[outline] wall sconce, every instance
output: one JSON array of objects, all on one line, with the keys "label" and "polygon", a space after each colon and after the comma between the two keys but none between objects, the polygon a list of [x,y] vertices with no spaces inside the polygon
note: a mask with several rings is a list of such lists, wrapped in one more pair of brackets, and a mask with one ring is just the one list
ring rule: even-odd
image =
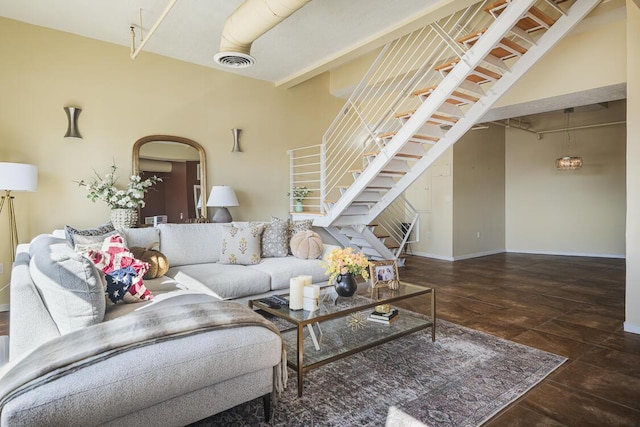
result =
[{"label": "wall sconce", "polygon": [[232,150],[232,152],[243,152],[240,148],[239,143],[240,134],[242,130],[241,129],[233,128],[232,131],[234,142]]},{"label": "wall sconce", "polygon": [[82,108],[72,107],[63,107],[68,119],[68,127],[65,135],[64,136],[65,138],[68,137],[78,138],[83,139],[78,129],[78,120],[79,116],[82,111]]}]

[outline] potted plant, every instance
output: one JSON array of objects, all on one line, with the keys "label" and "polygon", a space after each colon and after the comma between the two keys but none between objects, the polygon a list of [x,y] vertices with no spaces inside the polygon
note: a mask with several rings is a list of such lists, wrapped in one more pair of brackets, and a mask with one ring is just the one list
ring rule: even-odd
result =
[{"label": "potted plant", "polygon": [[126,189],[119,189],[115,186],[117,179],[117,166],[113,164],[110,171],[102,177],[94,171],[95,176],[91,182],[86,182],[82,180],[78,182],[79,186],[86,188],[88,192],[87,197],[94,202],[98,200],[104,201],[111,209],[111,218],[114,228],[119,229],[132,227],[136,225],[138,218],[138,208],[145,206],[144,195],[155,184],[163,180],[155,176],[142,180],[139,175],[131,175]]},{"label": "potted plant", "polygon": [[305,186],[299,187],[295,186],[297,187],[293,187],[292,192],[287,194],[292,196],[295,202],[294,207],[295,212],[303,212],[304,208],[303,205],[303,201],[312,191]]}]

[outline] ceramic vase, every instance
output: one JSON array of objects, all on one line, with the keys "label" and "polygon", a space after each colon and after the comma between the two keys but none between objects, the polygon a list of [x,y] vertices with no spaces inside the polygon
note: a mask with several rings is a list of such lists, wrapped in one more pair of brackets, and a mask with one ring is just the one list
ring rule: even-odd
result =
[{"label": "ceramic vase", "polygon": [[296,201],[294,205],[294,211],[297,212],[303,212],[304,209],[303,204],[302,202],[298,201]]},{"label": "ceramic vase", "polygon": [[112,209],[110,217],[112,223],[115,229],[133,228],[137,224],[138,218],[138,213],[137,209]]},{"label": "ceramic vase", "polygon": [[336,279],[335,289],[337,294],[342,297],[350,297],[354,295],[357,290],[357,284],[355,276],[350,273],[338,275]]}]

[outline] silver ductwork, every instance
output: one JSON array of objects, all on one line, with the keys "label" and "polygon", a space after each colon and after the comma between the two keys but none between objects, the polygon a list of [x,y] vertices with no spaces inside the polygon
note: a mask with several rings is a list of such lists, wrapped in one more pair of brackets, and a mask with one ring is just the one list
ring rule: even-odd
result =
[{"label": "silver ductwork", "polygon": [[226,67],[237,68],[249,67],[254,64],[255,60],[250,54],[251,45],[258,38],[301,8],[311,0],[245,0],[227,20],[222,33],[219,52],[214,57],[215,62]]}]

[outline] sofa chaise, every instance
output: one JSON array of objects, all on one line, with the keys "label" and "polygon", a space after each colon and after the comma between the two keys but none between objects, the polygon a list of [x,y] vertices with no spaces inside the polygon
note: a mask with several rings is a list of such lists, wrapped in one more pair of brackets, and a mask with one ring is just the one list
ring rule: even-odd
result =
[{"label": "sofa chaise", "polygon": [[[20,245],[12,271],[11,294],[9,362],[0,372],[0,426],[9,426],[176,425],[186,425],[261,396],[265,405],[265,417],[269,416],[271,396],[286,385],[286,356],[279,333],[272,324],[248,308],[246,300],[288,291],[289,278],[301,274],[313,276],[314,281],[328,280],[319,259],[301,259],[291,256],[264,258],[255,264],[241,265],[220,263],[224,224],[162,224],[157,227],[121,230],[129,246],[148,247],[157,241],[171,268],[161,277],[143,283],[155,295],[151,301],[129,304],[107,305],[104,294],[104,275],[85,257],[76,252],[60,232],[38,236],[29,244]],[[325,251],[334,247],[325,244]]]}]

